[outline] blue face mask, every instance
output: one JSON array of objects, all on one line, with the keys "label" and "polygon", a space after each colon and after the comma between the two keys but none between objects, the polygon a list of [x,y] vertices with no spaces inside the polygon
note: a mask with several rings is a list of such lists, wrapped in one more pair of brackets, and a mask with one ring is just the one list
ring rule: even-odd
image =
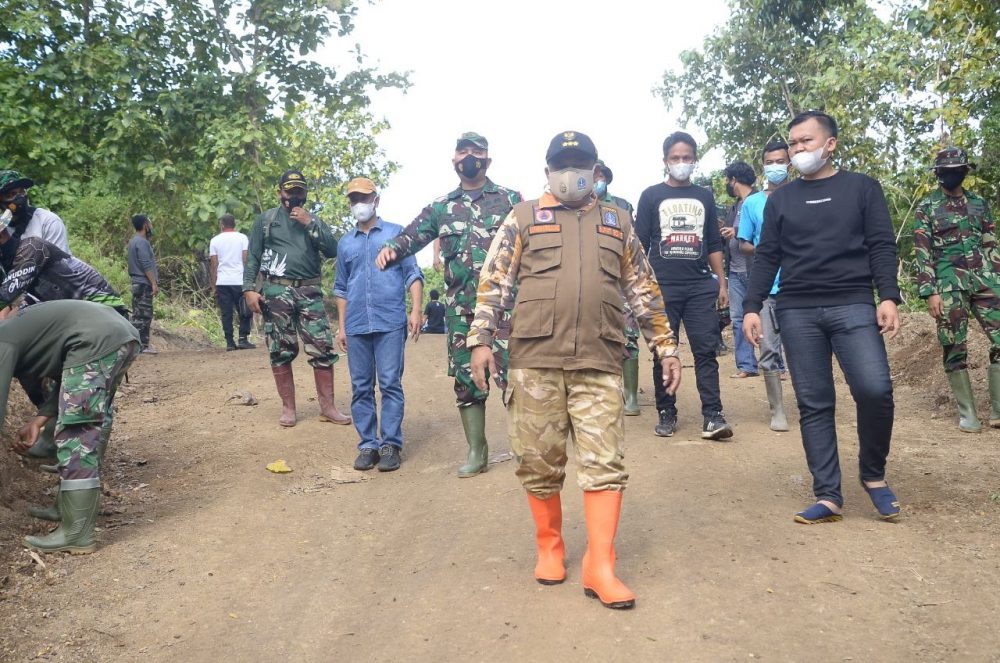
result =
[{"label": "blue face mask", "polygon": [[788,166],[783,164],[771,164],[764,166],[764,175],[768,182],[772,184],[779,184],[785,181],[788,175]]},{"label": "blue face mask", "polygon": [[596,180],[594,183],[593,190],[597,197],[603,199],[607,193],[607,182],[603,180]]}]

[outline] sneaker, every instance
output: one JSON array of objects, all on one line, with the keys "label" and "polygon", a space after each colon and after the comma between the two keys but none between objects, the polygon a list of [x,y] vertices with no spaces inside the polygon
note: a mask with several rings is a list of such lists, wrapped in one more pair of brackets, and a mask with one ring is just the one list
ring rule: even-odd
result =
[{"label": "sneaker", "polygon": [[721,411],[712,416],[705,418],[703,430],[701,437],[705,439],[718,440],[729,438],[733,436],[733,431],[731,427],[724,418]]},{"label": "sneaker", "polygon": [[237,344],[236,349],[244,350],[245,349],[256,349],[256,345],[250,342],[245,338],[241,338]]},{"label": "sneaker", "polygon": [[374,468],[379,461],[379,455],[378,450],[367,448],[361,450],[354,463],[354,470],[365,471]]},{"label": "sneaker", "polygon": [[156,350],[151,346],[146,346],[141,349],[140,354],[149,354],[154,355],[158,354],[158,351]]},{"label": "sneaker", "polygon": [[654,429],[655,435],[663,437],[669,437],[673,435],[676,429],[677,420],[676,419],[676,415],[665,410],[659,412],[659,420]]},{"label": "sneaker", "polygon": [[387,472],[399,469],[401,462],[399,449],[389,444],[383,444],[378,451],[379,460],[377,469],[381,472]]},{"label": "sneaker", "polygon": [[226,348],[226,352],[235,351],[239,349],[236,345],[232,343],[228,343]]}]

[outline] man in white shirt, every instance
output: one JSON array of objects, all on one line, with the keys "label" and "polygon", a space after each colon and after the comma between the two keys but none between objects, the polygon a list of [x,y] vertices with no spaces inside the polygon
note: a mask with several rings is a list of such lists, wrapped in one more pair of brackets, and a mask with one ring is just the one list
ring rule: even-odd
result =
[{"label": "man in white shirt", "polygon": [[[252,321],[252,312],[241,310],[243,274],[249,242],[246,235],[235,230],[235,217],[229,213],[220,217],[220,233],[211,239],[210,246],[210,280],[216,300],[220,308],[223,328],[227,345],[227,351],[242,349],[255,349],[255,345],[249,342],[248,337]],[[239,343],[234,342],[233,333],[233,312],[235,308],[239,319]]]}]

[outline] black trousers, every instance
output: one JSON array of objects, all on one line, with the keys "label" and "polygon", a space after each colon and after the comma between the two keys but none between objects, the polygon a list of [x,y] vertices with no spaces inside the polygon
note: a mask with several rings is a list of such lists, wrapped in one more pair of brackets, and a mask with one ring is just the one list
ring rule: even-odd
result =
[{"label": "black trousers", "polygon": [[252,320],[252,312],[246,316],[240,315],[240,303],[243,298],[242,286],[236,285],[218,285],[216,289],[216,298],[220,310],[223,329],[227,345],[234,345],[233,328],[233,321],[234,309],[239,319],[239,339],[246,339],[250,331]]}]

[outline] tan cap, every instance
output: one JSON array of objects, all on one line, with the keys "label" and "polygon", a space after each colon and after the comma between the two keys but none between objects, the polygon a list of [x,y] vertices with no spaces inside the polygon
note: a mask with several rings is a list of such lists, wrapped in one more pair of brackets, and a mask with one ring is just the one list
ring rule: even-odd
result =
[{"label": "tan cap", "polygon": [[370,179],[363,177],[355,177],[348,183],[346,191],[347,194],[357,193],[370,194],[376,192],[377,189],[375,184]]}]

